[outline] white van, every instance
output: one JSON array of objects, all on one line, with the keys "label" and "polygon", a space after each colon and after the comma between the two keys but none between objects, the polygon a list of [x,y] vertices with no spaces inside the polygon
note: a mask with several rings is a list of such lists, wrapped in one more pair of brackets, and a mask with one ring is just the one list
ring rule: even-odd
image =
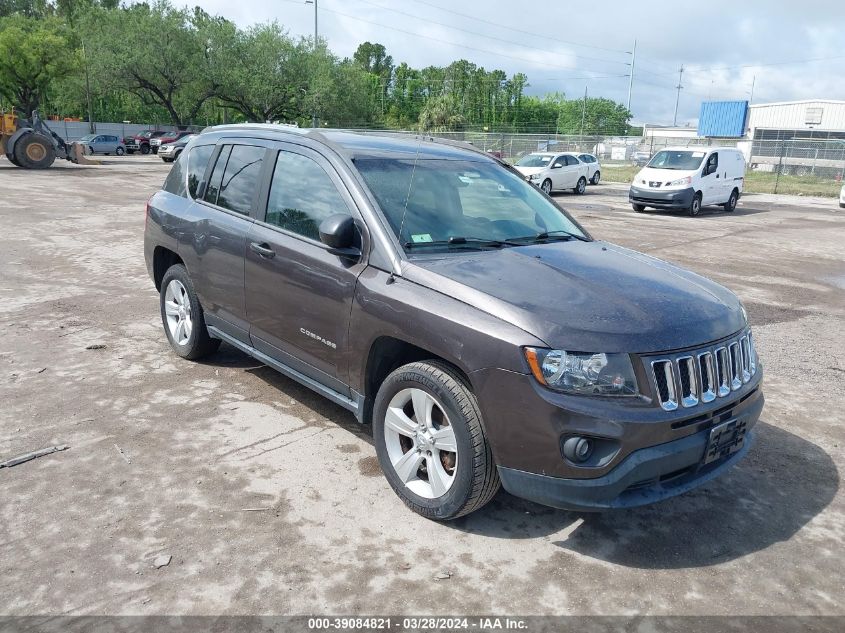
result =
[{"label": "white van", "polygon": [[648,207],[663,209],[683,209],[693,216],[698,215],[703,206],[719,205],[729,212],[733,211],[742,192],[745,172],[745,160],[743,154],[735,148],[717,147],[679,147],[665,149],[656,153],[647,164],[635,177],[629,190],[629,199],[635,211],[642,212]]}]

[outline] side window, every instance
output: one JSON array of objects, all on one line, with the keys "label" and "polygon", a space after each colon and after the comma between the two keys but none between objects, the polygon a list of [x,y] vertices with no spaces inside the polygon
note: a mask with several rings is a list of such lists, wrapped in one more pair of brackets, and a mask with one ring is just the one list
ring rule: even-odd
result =
[{"label": "side window", "polygon": [[175,195],[186,197],[185,179],[185,175],[182,157],[176,161],[175,161],[167,177],[163,186],[163,190]]},{"label": "side window", "polygon": [[276,162],[270,191],[266,216],[266,222],[315,240],[319,240],[319,225],[326,218],[332,215],[341,213],[350,215],[350,211],[328,174],[317,162],[305,156],[285,151],[280,151]]},{"label": "side window", "polygon": [[556,159],[553,165],[553,167],[561,167],[566,165],[566,158],[565,156],[561,156]]},{"label": "side window", "polygon": [[708,167],[708,173],[713,173],[717,170],[718,166],[718,153],[713,153],[708,159],[707,165]]},{"label": "side window", "polygon": [[[214,145],[194,146],[190,151],[187,158],[188,186],[188,191],[191,198],[196,198],[198,186],[206,170],[209,160],[214,149]],[[176,162],[181,162],[181,158]]]},{"label": "side window", "polygon": [[215,204],[217,203],[218,195],[223,176],[223,172],[230,154],[232,145],[224,145],[219,154],[215,165],[208,182],[203,199],[208,202]]},{"label": "side window", "polygon": [[219,191],[217,204],[222,207],[246,215],[250,212],[255,193],[258,188],[263,158],[266,150],[260,147],[245,145],[233,145],[225,169]]},{"label": "side window", "polygon": [[571,156],[565,156],[566,164],[569,166],[577,165],[578,161],[575,157]]}]

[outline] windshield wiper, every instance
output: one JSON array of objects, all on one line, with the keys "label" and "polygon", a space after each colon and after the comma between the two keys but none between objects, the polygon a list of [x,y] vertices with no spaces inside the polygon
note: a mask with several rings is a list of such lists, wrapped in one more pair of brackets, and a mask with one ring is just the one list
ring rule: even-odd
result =
[{"label": "windshield wiper", "polygon": [[538,233],[534,235],[513,238],[509,238],[508,243],[533,241],[535,242],[553,240],[567,241],[572,239],[576,239],[582,241],[590,241],[586,238],[564,230],[553,230]]},{"label": "windshield wiper", "polygon": [[507,245],[512,245],[508,243],[510,242],[493,239],[458,236],[453,236],[446,240],[438,240],[422,242],[406,242],[402,245],[406,248],[429,247],[441,247],[445,246],[450,247],[456,246],[456,247],[481,248],[487,247],[496,248],[500,248]]}]

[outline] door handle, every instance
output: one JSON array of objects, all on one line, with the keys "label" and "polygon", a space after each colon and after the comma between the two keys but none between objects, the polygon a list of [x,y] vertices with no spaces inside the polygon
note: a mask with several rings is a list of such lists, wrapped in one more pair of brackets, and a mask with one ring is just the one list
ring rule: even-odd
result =
[{"label": "door handle", "polygon": [[716,174],[716,178],[719,179],[720,177],[720,175],[718,174]]},{"label": "door handle", "polygon": [[274,250],[271,249],[267,243],[250,242],[250,249],[261,257],[269,259],[273,258],[276,254]]}]

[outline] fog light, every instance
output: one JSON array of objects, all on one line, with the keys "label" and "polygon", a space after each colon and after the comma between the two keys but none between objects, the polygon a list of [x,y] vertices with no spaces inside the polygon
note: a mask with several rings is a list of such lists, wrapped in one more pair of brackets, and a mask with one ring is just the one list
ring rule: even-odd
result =
[{"label": "fog light", "polygon": [[579,463],[587,461],[592,454],[593,450],[593,442],[588,438],[576,436],[568,438],[564,443],[563,448],[564,456],[568,459],[573,462]]}]

